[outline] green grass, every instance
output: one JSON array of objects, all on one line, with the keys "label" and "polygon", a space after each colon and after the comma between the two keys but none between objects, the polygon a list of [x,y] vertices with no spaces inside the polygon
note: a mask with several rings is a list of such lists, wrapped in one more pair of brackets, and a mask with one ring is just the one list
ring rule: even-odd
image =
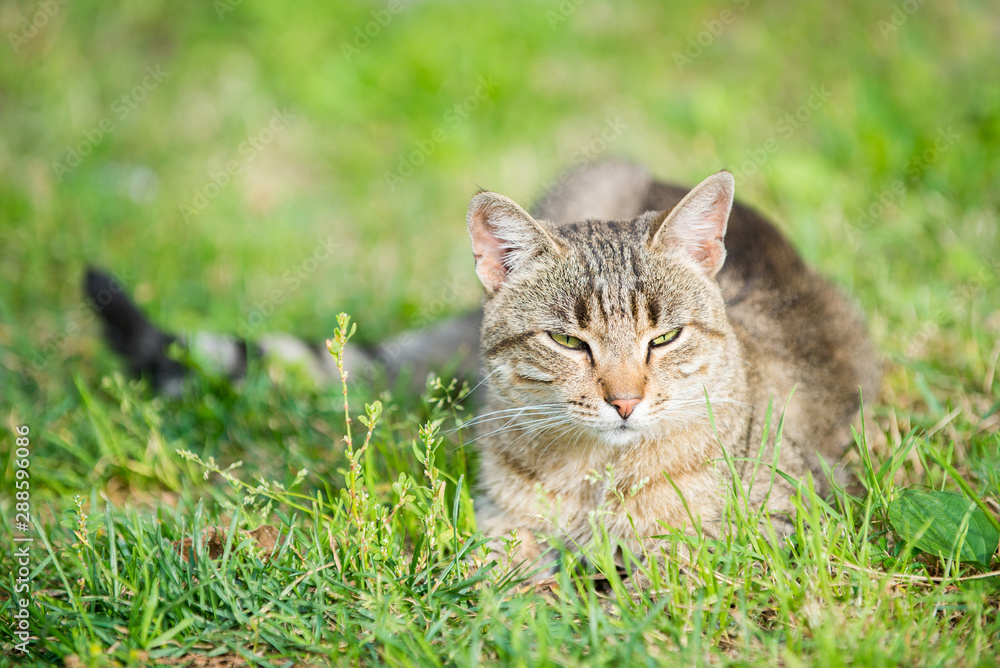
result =
[{"label": "green grass", "polygon": [[[0,270],[0,403],[3,407],[2,530],[15,535],[16,428],[30,427],[32,656],[39,664],[125,665],[211,654],[263,665],[346,663],[513,664],[996,665],[1000,651],[1000,569],[932,557],[909,548],[888,524],[887,503],[906,488],[961,490],[955,475],[996,514],[1000,488],[1000,238],[1000,88],[994,85],[997,14],[990,3],[904,5],[767,3],[414,3],[367,26],[388,3],[127,3],[69,2],[27,39],[11,41],[44,3],[20,0],[0,9]],[[608,545],[587,556],[611,584],[599,584],[593,568],[571,567],[550,587],[537,589],[467,558],[478,551],[471,497],[477,466],[470,433],[452,432],[458,387],[431,388],[425,397],[352,387],[353,447],[346,446],[341,388],[316,389],[288,375],[276,385],[258,368],[240,389],[203,376],[181,401],[153,400],[144,386],[121,378],[80,295],[80,279],[87,262],[111,267],[156,320],[176,329],[239,330],[257,310],[267,316],[249,332],[292,331],[317,340],[333,336],[340,311],[351,312],[365,341],[474,306],[479,294],[463,223],[468,197],[483,185],[528,204],[562,167],[602,155],[627,155],[648,163],[663,178],[691,184],[726,165],[738,176],[738,196],[776,219],[808,261],[856,297],[886,358],[886,379],[870,416],[875,436],[848,456],[863,484],[822,504],[805,490],[799,532],[787,546],[773,548],[735,498],[730,506],[734,532],[723,544],[695,540],[693,563],[665,562],[658,593],[630,596],[610,565]],[[19,661],[9,621],[16,610],[16,561],[5,539],[0,577],[0,662]],[[264,523],[292,536],[269,555],[248,532]],[[363,404],[378,399],[384,408],[364,453]],[[213,526],[225,537],[214,559],[200,539]],[[240,169],[216,195],[209,185],[233,160]],[[81,144],[90,151],[74,169],[53,168]],[[357,53],[344,51],[366,27],[373,36]],[[314,266],[309,258],[328,242],[337,252]],[[213,196],[192,216],[184,213],[207,188]],[[279,112],[292,114],[272,136],[264,131]]]}]

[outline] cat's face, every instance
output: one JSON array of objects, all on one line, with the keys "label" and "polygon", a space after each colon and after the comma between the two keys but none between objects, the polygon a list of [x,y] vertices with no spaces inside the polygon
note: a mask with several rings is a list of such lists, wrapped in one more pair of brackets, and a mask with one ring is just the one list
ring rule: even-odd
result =
[{"label": "cat's face", "polygon": [[469,212],[477,270],[487,289],[483,330],[484,362],[493,396],[510,409],[525,408],[518,422],[530,429],[547,430],[565,440],[577,436],[617,447],[653,438],[692,422],[705,422],[706,390],[713,401],[725,399],[724,372],[731,364],[732,334],[714,276],[724,259],[722,238],[731,201],[723,184],[689,201],[698,188],[669,214],[649,213],[627,222],[588,222],[556,227],[534,221],[511,201],[489,193],[479,194],[480,206]]}]

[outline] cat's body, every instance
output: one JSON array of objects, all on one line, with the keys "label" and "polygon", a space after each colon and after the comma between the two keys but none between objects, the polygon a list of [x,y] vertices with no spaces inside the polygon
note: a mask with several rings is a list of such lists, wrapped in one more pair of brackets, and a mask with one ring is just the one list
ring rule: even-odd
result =
[{"label": "cat's body", "polygon": [[[721,448],[725,446],[746,486],[759,456],[765,463],[748,499],[759,506],[770,491],[769,508],[788,512],[791,485],[770,473],[778,418],[785,413],[777,467],[798,479],[811,471],[822,491],[824,458],[831,469],[850,441],[850,425],[859,412],[859,390],[873,397],[878,379],[878,362],[859,316],[839,292],[805,266],[780,232],[751,210],[736,203],[728,219],[732,177],[723,173],[705,182],[679,207],[688,190],[657,183],[640,167],[611,162],[573,172],[537,210],[539,223],[488,193],[477,196],[469,213],[475,251],[477,230],[490,228],[502,246],[533,257],[508,263],[509,273],[493,286],[488,275],[481,343],[489,387],[486,415],[496,410],[479,441],[482,458],[482,495],[476,507],[480,525],[489,535],[502,536],[515,529],[522,544],[518,557],[531,560],[539,555],[531,534],[551,535],[577,545],[589,542],[595,518],[611,536],[637,547],[636,537],[663,535],[665,525],[680,527],[698,523],[708,535],[719,535],[722,485],[729,476]],[[584,342],[580,348],[566,347],[549,332]],[[661,346],[649,345],[656,337],[677,331],[674,339]],[[764,439],[765,417],[773,401],[772,419]],[[710,403],[716,429],[711,428],[706,404]]]},{"label": "cat's body", "polygon": [[[805,266],[781,233],[750,209],[732,202],[732,177],[721,171],[692,191],[655,182],[645,169],[629,163],[607,161],[568,173],[535,210],[537,221],[506,197],[482,192],[471,200],[468,221],[479,276],[487,290],[482,312],[417,334],[408,334],[372,350],[349,349],[348,365],[357,378],[377,366],[392,376],[409,366],[419,375],[444,363],[458,351],[480,348],[488,395],[480,423],[481,480],[476,506],[480,528],[497,539],[515,530],[521,543],[515,558],[531,562],[545,551],[536,538],[549,535],[570,545],[590,542],[594,520],[601,523],[609,535],[636,548],[647,537],[665,534],[664,524],[719,535],[726,467],[722,447],[732,457],[745,487],[758,457],[765,462],[749,501],[787,512],[791,487],[778,476],[768,496],[777,419],[785,414],[777,467],[796,478],[812,472],[821,487],[823,461],[833,465],[849,442],[850,426],[859,411],[859,389],[874,397],[878,378],[878,361],[858,314],[838,291]],[[132,355],[121,340],[167,341],[168,337],[114,303],[102,313],[117,351]],[[319,380],[333,375],[329,361],[306,345],[275,338],[261,347],[314,366]],[[245,368],[247,345],[231,340],[201,339],[233,376]],[[142,361],[130,357],[135,371],[147,371],[162,352],[146,351]],[[103,284],[91,274],[88,291],[92,297]],[[771,423],[764,420],[773,401]]]}]

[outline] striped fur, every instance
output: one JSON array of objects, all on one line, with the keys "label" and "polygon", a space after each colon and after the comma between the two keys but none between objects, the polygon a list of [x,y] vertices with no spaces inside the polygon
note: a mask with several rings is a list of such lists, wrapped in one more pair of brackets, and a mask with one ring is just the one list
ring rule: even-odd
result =
[{"label": "striped fur", "polygon": [[[720,535],[723,448],[737,460],[742,485],[750,489],[752,467],[739,458],[756,458],[766,430],[763,461],[771,462],[778,415],[785,416],[778,466],[796,478],[812,473],[822,491],[824,463],[834,465],[850,439],[850,426],[859,413],[858,390],[875,397],[879,375],[878,359],[859,314],[839,292],[807,267],[776,228],[749,208],[732,202],[732,177],[720,172],[692,191],[654,181],[645,167],[609,160],[565,174],[530,215],[515,202],[494,193],[478,193],[471,202],[467,221],[478,275],[486,288],[482,311],[398,336],[372,348],[349,346],[347,362],[353,378],[394,377],[409,370],[417,381],[458,357],[460,373],[468,375],[478,366],[475,350],[479,348],[488,397],[475,425],[482,463],[476,519],[503,555],[501,538],[516,530],[521,543],[515,561],[536,563],[554,539],[570,546],[590,542],[594,520],[633,550],[649,545],[666,525]],[[164,352],[173,340],[190,348],[200,360],[237,381],[246,372],[248,356],[260,355],[304,367],[319,383],[338,380],[324,349],[280,333],[251,342],[214,334],[175,336],[154,326],[109,275],[90,269],[84,289],[103,322],[107,340],[137,374],[148,376],[159,393],[179,393],[187,370]],[[779,478],[769,496],[766,480],[751,486],[750,501],[789,512],[791,487]],[[549,334],[579,338],[586,346],[568,349]],[[661,346],[651,346],[653,339],[677,330],[676,338]],[[716,429],[709,425],[707,395]],[[764,424],[770,401],[774,419]]]},{"label": "striped fur", "polygon": [[[324,343],[306,341],[288,333],[266,333],[252,342],[234,336],[212,332],[173,334],[158,327],[132,302],[121,283],[104,271],[89,267],[84,278],[84,293],[103,325],[104,337],[112,349],[124,358],[131,374],[147,378],[158,395],[177,397],[183,392],[190,371],[186,366],[168,355],[168,347],[174,343],[186,350],[192,360],[209,373],[238,382],[244,378],[251,359],[261,360],[267,367],[282,369],[296,368],[318,385],[340,383],[339,372]],[[421,392],[429,372],[447,370],[462,378],[474,378],[478,368],[476,352],[481,313],[475,312],[392,337],[371,347],[350,343],[345,350],[345,367],[353,383],[394,382],[402,376],[409,377],[412,390]]]},{"label": "striped fur", "polygon": [[[665,524],[720,535],[724,469],[722,447],[735,458],[756,458],[767,427],[764,462],[771,463],[778,416],[786,414],[778,467],[795,477],[822,473],[822,462],[834,463],[849,441],[849,428],[859,409],[859,387],[872,397],[878,381],[878,361],[857,312],[837,291],[806,267],[776,229],[749,209],[732,202],[732,177],[723,171],[690,192],[653,182],[644,169],[627,163],[604,163],[569,174],[538,209],[548,217],[536,219],[505,197],[483,192],[472,199],[468,220],[478,272],[486,289],[481,337],[489,393],[477,441],[483,459],[477,515],[481,529],[498,539],[516,531],[521,543],[514,560],[533,563],[545,554],[549,538],[571,546],[590,542],[594,517],[600,517],[608,534],[634,549],[649,545]],[[598,220],[580,208],[607,179],[622,186],[628,197],[615,197],[616,214],[597,202]],[[791,487],[778,477],[768,503],[773,511],[790,511]],[[769,474],[749,492],[753,503],[765,503]],[[560,344],[551,333],[584,341],[579,349]],[[675,330],[680,333],[666,345],[652,346],[653,339]],[[747,488],[752,466],[737,464]],[[765,426],[768,403],[774,401],[773,420]],[[493,544],[498,555],[505,554],[501,540]],[[717,428],[710,427],[708,402]]]}]

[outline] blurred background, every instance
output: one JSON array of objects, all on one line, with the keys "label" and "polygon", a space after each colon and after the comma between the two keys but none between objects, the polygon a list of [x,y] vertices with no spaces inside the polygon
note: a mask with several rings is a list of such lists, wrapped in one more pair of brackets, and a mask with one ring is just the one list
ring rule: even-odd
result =
[{"label": "blurred background", "polygon": [[605,156],[626,156],[648,164],[660,178],[691,185],[724,166],[736,173],[738,197],[776,219],[807,259],[858,298],[890,363],[883,403],[902,413],[916,410],[929,425],[962,404],[979,420],[992,414],[1000,326],[1000,253],[996,229],[1000,162],[1000,15],[994,2],[801,3],[789,0],[696,2],[372,1],[275,3],[229,0],[177,3],[163,1],[17,0],[0,6],[0,336],[4,401],[30,413],[73,377],[95,378],[119,368],[97,340],[97,328],[80,295],[81,272],[89,262],[111,269],[158,322],[170,328],[240,332],[291,331],[316,339],[331,335],[338,311],[351,312],[367,340],[476,306],[479,294],[464,224],[466,203],[478,186],[499,191],[528,206],[564,167]]},{"label": "blurred background", "polygon": [[[192,390],[179,400],[151,399],[147,386],[123,379],[80,289],[87,264],[108,268],[159,324],[173,331],[214,330],[248,337],[286,330],[317,341],[332,336],[341,310],[350,313],[367,341],[475,308],[481,294],[464,225],[468,200],[482,186],[529,205],[567,167],[608,156],[645,162],[662,179],[692,185],[725,166],[737,177],[737,197],[775,220],[807,260],[858,300],[886,362],[881,394],[866,417],[885,436],[868,444],[900,485],[954,488],[929,453],[951,463],[991,505],[1000,495],[1000,7],[995,0],[796,1],[792,0],[506,0],[175,1],[1,0],[0,11],[0,440],[3,526],[13,528],[14,429],[29,426],[32,529],[49,536],[31,549],[43,660],[125,664],[152,657],[215,646],[281,655],[354,656],[354,662],[401,663],[410,647],[461,664],[535,647],[565,663],[617,663],[635,655],[635,628],[660,662],[670,642],[712,662],[831,664],[984,663],[995,622],[995,578],[954,584],[891,576],[899,546],[867,505],[842,527],[761,569],[757,549],[724,551],[723,579],[649,607],[605,608],[591,595],[537,593],[500,603],[488,587],[438,586],[456,574],[449,547],[474,535],[471,489],[478,465],[467,430],[452,430],[456,390],[382,395],[385,408],[364,459],[364,492],[384,517],[406,480],[447,493],[420,491],[377,541],[359,540],[346,510],[343,399],[338,388],[313,388],[290,372],[277,385],[257,368],[240,387],[193,373]],[[237,528],[234,502],[244,506],[243,525],[296,526],[312,565],[299,594],[283,561],[232,570],[231,586],[210,563],[180,565],[168,550],[209,524]],[[293,503],[244,505],[253,494],[177,454],[188,450],[255,486],[273,483],[341,503],[333,518],[301,515]],[[390,544],[400,569],[420,550],[437,551],[427,576],[371,578],[363,557]],[[812,554],[861,571],[816,568]],[[442,424],[442,447],[437,448],[426,423]],[[351,414],[360,413],[362,389],[351,394]]]}]

